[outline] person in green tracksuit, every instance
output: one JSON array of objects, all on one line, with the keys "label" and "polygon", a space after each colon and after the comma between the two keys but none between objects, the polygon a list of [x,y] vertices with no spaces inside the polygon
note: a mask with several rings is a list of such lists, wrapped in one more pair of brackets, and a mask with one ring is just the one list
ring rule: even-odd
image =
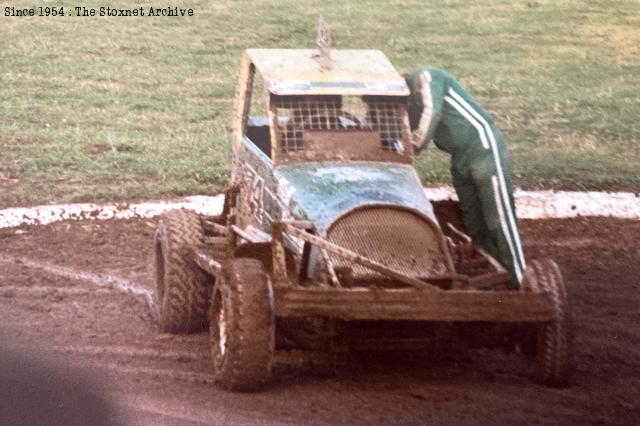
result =
[{"label": "person in green tracksuit", "polygon": [[495,258],[504,266],[509,274],[511,288],[518,288],[526,267],[516,218],[508,160],[503,136],[489,116],[472,96],[448,72],[430,67],[423,67],[413,71],[406,77],[411,93],[409,101],[409,114],[411,127],[414,132],[413,142],[418,152],[432,139],[437,147],[451,155],[451,169],[453,184],[459,199],[465,225],[473,241]]}]

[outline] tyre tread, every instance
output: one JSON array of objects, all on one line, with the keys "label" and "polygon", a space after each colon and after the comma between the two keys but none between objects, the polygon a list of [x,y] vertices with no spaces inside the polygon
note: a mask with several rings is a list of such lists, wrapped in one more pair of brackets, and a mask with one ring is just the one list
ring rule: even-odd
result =
[{"label": "tyre tread", "polygon": [[[269,379],[275,343],[274,332],[274,319],[273,297],[269,280],[260,261],[248,258],[239,258],[231,261],[223,268],[223,281],[217,284],[226,288],[213,290],[221,292],[223,310],[227,309],[230,314],[227,318],[227,347],[225,356],[216,365],[216,378],[218,385],[228,390],[241,391],[251,391],[259,388]],[[217,337],[212,333],[213,356],[216,357],[215,345]]]},{"label": "tyre tread", "polygon": [[[162,254],[164,258],[164,292],[156,291],[159,322],[163,331],[171,333],[187,333],[199,331],[206,327],[208,319],[208,311],[210,295],[210,287],[207,282],[211,278],[198,268],[192,257],[192,249],[203,245],[204,233],[200,217],[195,213],[185,210],[174,210],[163,215],[156,236],[162,246]],[[156,267],[156,283],[158,279],[159,272]]]},{"label": "tyre tread", "polygon": [[537,382],[548,386],[559,387],[568,385],[571,379],[572,369],[572,353],[573,341],[571,317],[567,291],[558,265],[552,259],[541,259],[530,262],[526,282],[529,291],[542,291],[547,293],[553,310],[553,320],[540,326],[538,331],[535,355],[535,378]]}]

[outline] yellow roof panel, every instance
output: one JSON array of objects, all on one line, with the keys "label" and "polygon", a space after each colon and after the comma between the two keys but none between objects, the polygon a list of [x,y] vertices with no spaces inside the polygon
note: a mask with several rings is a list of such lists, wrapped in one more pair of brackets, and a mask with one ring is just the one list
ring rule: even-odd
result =
[{"label": "yellow roof panel", "polygon": [[278,95],[311,94],[380,95],[409,96],[409,90],[404,79],[380,50],[331,50],[332,69],[323,69],[315,58],[319,50],[305,49],[248,49],[245,53],[263,76],[269,92]]}]

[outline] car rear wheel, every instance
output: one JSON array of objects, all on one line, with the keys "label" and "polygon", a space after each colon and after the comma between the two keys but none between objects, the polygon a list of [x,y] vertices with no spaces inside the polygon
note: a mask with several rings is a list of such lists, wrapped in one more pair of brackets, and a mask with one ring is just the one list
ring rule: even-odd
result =
[{"label": "car rear wheel", "polygon": [[522,291],[547,292],[553,313],[553,319],[549,322],[536,326],[532,338],[524,344],[526,351],[534,357],[535,380],[539,383],[549,386],[559,387],[568,385],[571,379],[572,369],[572,350],[573,342],[571,318],[567,294],[562,275],[556,263],[550,259],[543,259],[530,262],[524,276],[522,287]]},{"label": "car rear wheel", "polygon": [[199,331],[205,329],[208,321],[208,310],[210,298],[210,277],[198,268],[192,257],[192,248],[203,244],[204,233],[200,219],[197,214],[183,210],[176,210],[164,214],[159,222],[155,237],[154,252],[155,279],[156,285],[156,309],[158,322],[163,331],[173,333],[186,333]]},{"label": "car rear wheel", "polygon": [[267,381],[270,375],[275,343],[275,321],[273,295],[271,283],[260,261],[248,258],[239,258],[228,261],[214,287],[211,305],[210,336],[215,377],[218,385],[226,389],[237,391],[249,391],[258,389]]}]

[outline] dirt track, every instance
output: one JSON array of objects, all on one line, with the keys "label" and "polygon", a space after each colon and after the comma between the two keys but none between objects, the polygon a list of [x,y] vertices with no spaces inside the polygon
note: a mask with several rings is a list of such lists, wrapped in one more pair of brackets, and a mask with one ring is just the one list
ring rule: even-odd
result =
[{"label": "dirt track", "polygon": [[[547,389],[529,382],[526,364],[519,356],[489,350],[424,357],[396,355],[327,367],[322,359],[297,353],[278,354],[273,380],[261,394],[232,394],[217,389],[211,382],[207,335],[172,336],[161,333],[153,323],[145,298],[114,290],[121,283],[152,289],[148,267],[155,221],[68,222],[44,226],[0,230],[0,341],[9,346],[79,368],[97,378],[121,419],[137,424],[265,423],[270,424],[302,424],[537,423],[640,424],[640,221],[594,219],[527,221],[522,223],[526,254],[530,258],[548,256],[555,258],[563,270],[572,299],[577,335],[575,385],[567,389]],[[74,271],[85,273],[74,277]]]}]

